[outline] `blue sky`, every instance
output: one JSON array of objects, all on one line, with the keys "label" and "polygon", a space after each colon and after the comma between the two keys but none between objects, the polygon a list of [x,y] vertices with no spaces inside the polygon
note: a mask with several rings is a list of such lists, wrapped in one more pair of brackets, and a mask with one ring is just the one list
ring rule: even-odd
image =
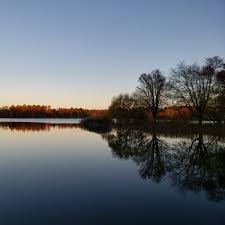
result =
[{"label": "blue sky", "polygon": [[167,75],[170,68],[184,59],[187,63],[200,62],[206,57],[217,55],[225,58],[225,0],[126,0],[13,0],[0,0],[0,106],[15,104],[43,104],[60,107],[106,108],[110,103],[112,97],[123,92],[131,92],[135,89],[139,75],[157,68],[162,69]]}]

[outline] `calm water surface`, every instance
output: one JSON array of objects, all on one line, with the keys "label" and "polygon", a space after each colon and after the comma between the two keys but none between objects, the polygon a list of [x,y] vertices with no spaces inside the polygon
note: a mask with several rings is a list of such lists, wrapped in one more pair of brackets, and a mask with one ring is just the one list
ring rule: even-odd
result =
[{"label": "calm water surface", "polygon": [[0,123],[0,224],[11,225],[23,225],[90,224],[174,224],[192,225],[207,224],[225,224],[225,150],[223,142],[217,137],[207,137],[201,134],[191,137],[181,137],[159,136],[155,134],[147,134],[141,131],[126,129],[115,130],[103,134],[99,134],[82,129],[75,125],[63,124],[58,125],[26,123]]}]

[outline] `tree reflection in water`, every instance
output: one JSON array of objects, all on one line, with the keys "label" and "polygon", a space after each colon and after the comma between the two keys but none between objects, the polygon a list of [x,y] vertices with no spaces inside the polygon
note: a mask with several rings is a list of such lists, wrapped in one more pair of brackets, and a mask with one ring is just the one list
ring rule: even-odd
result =
[{"label": "tree reflection in water", "polygon": [[[164,176],[176,187],[183,192],[191,191],[196,193],[202,191],[206,193],[208,199],[215,201],[225,200],[225,145],[219,137],[206,136],[200,133],[193,138],[180,138],[179,143],[174,143],[172,138],[170,142],[167,142],[158,136],[156,132],[149,133],[140,129],[123,126],[122,128],[116,128],[109,132],[101,134],[102,136],[108,143],[113,155],[121,159],[132,159],[137,165],[140,176],[144,179],[150,179],[158,183],[161,181]],[[53,128],[63,129],[66,128],[77,128],[81,126],[78,124],[60,124],[30,123],[0,123],[1,129],[7,129],[25,132],[38,131],[49,131]],[[187,134],[191,132],[188,130]],[[162,134],[167,136],[168,134]]]},{"label": "tree reflection in water", "polygon": [[103,137],[108,143],[113,155],[118,157],[121,159],[132,159],[137,165],[140,176],[144,179],[150,179],[158,183],[166,174],[171,183],[176,186],[180,190],[184,192],[188,191],[197,192],[204,191],[207,195],[208,199],[215,201],[225,200],[225,147],[218,137],[205,137],[201,132],[197,137],[183,141],[182,139],[176,144],[170,144],[156,136],[156,131],[151,134],[147,133],[139,129],[133,129],[126,127],[122,128],[117,128],[110,132],[102,135]]},{"label": "tree reflection in water", "polygon": [[149,134],[144,132],[139,129],[122,128],[120,129],[114,129],[111,133],[107,134],[103,134],[103,138],[107,140],[109,145],[112,150],[112,154],[122,159],[132,159],[137,163],[140,176],[145,179],[150,178],[159,183],[163,175],[165,175],[170,166],[170,155],[167,150],[168,146],[166,142],[157,137],[156,132],[149,136]]},{"label": "tree reflection in water", "polygon": [[141,150],[140,154],[134,157],[134,161],[136,162],[139,167],[139,173],[142,178],[147,179],[145,178],[150,178],[159,183],[163,175],[165,175],[168,167],[169,160],[169,154],[167,154],[166,148],[168,147],[166,143],[158,138],[155,132],[149,139],[146,135],[145,142],[142,149]]},{"label": "tree reflection in water", "polygon": [[224,145],[219,141],[219,137],[204,138],[206,139],[205,141],[201,133],[198,137],[188,142],[181,142],[174,147],[174,157],[173,169],[171,175],[171,180],[174,185],[179,187],[179,190],[183,191],[187,191],[189,190],[194,192],[205,191],[208,198],[215,201],[224,200],[225,198],[225,150]]}]

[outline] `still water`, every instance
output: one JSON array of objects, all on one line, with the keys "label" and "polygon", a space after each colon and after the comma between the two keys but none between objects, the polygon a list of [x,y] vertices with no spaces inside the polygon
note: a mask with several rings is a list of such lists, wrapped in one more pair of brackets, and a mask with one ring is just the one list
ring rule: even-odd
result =
[{"label": "still water", "polygon": [[195,225],[204,224],[225,225],[225,146],[220,137],[207,137],[203,134],[181,137],[166,135],[150,134],[137,130],[123,128],[100,134],[82,129],[77,124],[11,123],[0,123],[0,224],[11,225],[24,225],[97,224],[170,224]]}]

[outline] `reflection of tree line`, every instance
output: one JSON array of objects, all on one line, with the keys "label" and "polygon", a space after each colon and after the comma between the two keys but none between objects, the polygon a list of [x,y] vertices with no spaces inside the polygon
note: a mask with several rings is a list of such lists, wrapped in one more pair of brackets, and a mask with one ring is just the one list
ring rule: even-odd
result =
[{"label": "reflection of tree line", "polygon": [[3,122],[5,123],[0,123],[0,128],[3,129],[14,131],[20,131],[24,132],[35,131],[49,131],[53,128],[63,129],[64,128],[76,128],[80,126],[79,124],[57,124],[39,123],[35,123],[17,122]]},{"label": "reflection of tree line", "polygon": [[[169,155],[168,155],[166,151],[167,145],[164,141],[160,140],[156,135],[156,133],[154,133],[150,139],[146,141],[146,144],[144,144],[142,150],[140,154],[134,157],[134,161],[136,162],[139,167],[139,172],[141,177],[145,179],[147,178],[151,178],[157,182],[159,182],[162,176],[165,175],[168,160],[167,159]],[[148,150],[151,149],[150,151]]]},{"label": "reflection of tree line", "polygon": [[225,200],[225,146],[220,142],[218,137],[205,138],[201,132],[195,139],[186,141],[181,141],[177,144],[169,144],[157,137],[155,132],[151,135],[140,130],[124,128],[120,129],[116,129],[109,133],[103,134],[103,138],[107,140],[113,154],[114,155],[122,159],[132,159],[138,166],[138,170],[141,177],[145,179],[150,179],[160,183],[161,178],[166,175],[174,185],[183,191],[192,191],[194,192],[205,191],[209,199],[216,201]]},{"label": "reflection of tree line", "polygon": [[[186,141],[181,141],[176,144],[170,144],[158,137],[156,131],[152,131],[150,136],[148,131],[143,131],[142,129],[132,128],[126,126],[122,126],[106,133],[102,133],[102,137],[108,142],[109,146],[112,150],[113,155],[122,159],[132,159],[137,165],[140,176],[144,179],[150,179],[158,183],[165,175],[169,178],[173,185],[177,186],[182,191],[187,191],[189,190],[194,192],[205,191],[209,199],[217,201],[221,200],[225,200],[225,145],[223,144],[218,136],[212,137],[203,136],[203,135],[200,131],[198,135],[192,135],[190,140],[189,132],[185,135]],[[52,127],[61,129],[66,128],[75,128],[80,127],[80,124],[58,124],[36,123],[8,123],[0,123],[0,127],[3,129],[9,129],[13,131],[50,131]],[[171,137],[182,137],[182,135],[174,134],[172,133]],[[164,133],[158,132],[164,136]]]}]

